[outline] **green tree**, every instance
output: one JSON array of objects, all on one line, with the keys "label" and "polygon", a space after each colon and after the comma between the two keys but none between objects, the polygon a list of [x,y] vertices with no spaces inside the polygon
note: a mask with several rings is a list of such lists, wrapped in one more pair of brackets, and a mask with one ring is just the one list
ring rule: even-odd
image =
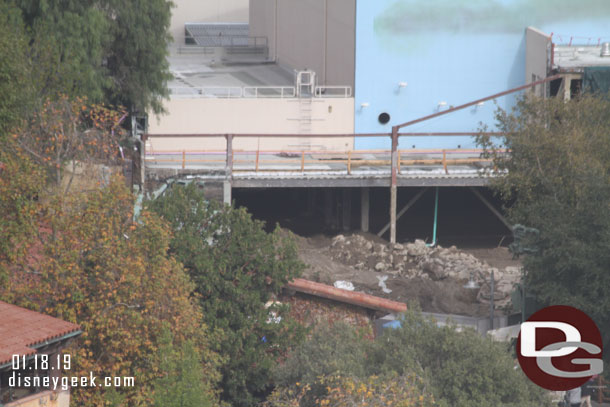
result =
[{"label": "green tree", "polygon": [[197,347],[190,341],[184,342],[180,348],[174,345],[171,331],[166,330],[161,338],[161,347],[159,348],[160,370],[163,376],[155,381],[153,385],[154,391],[154,407],[210,407],[214,404],[206,384],[201,357]]},{"label": "green tree", "polygon": [[86,96],[95,101],[102,101],[104,94],[103,89],[110,85],[106,69],[103,65],[103,58],[106,45],[110,39],[108,33],[111,23],[97,1],[91,0],[80,1],[76,0],[63,1],[53,0],[16,0],[15,3],[22,12],[24,22],[28,30],[30,47],[29,53],[33,69],[32,80],[42,100],[55,97],[60,93],[72,96]]},{"label": "green tree", "polygon": [[113,0],[103,0],[102,4],[112,22],[110,26],[110,40],[106,45],[104,56],[110,82],[106,89],[107,102],[143,111],[150,108],[159,113],[162,109],[161,100],[168,95],[167,83],[171,76],[167,59],[168,53],[168,46],[171,41],[169,32],[172,2],[165,0],[133,0],[129,1]]},{"label": "green tree", "polygon": [[[610,100],[593,96],[583,96],[568,102],[558,99],[523,98],[511,113],[500,110],[497,115],[499,129],[507,134],[499,139],[480,137],[479,141],[487,150],[487,154],[492,157],[499,176],[494,179],[493,186],[506,201],[513,204],[507,209],[510,221],[540,230],[540,234],[531,236],[525,244],[537,248],[537,252],[524,257],[527,290],[537,296],[538,301],[547,304],[565,304],[580,308],[593,318],[603,332],[606,346],[610,346],[610,272],[610,138]],[[510,154],[501,154],[497,148],[500,144],[510,150]]]},{"label": "green tree", "polygon": [[295,323],[284,314],[280,323],[269,323],[269,310],[264,305],[284,287],[287,282],[298,275],[302,269],[294,244],[278,230],[270,234],[264,231],[262,222],[253,220],[245,210],[228,207],[205,199],[202,192],[193,183],[185,187],[173,186],[166,195],[150,203],[150,208],[164,217],[173,226],[174,236],[171,242],[171,251],[189,272],[197,287],[206,324],[219,332],[218,350],[226,360],[222,367],[222,398],[235,406],[249,406],[262,397],[269,386],[271,370],[276,360],[298,336],[299,332]]},{"label": "green tree", "polygon": [[[418,377],[416,382],[411,381],[408,399],[423,397],[422,405],[427,393],[433,394],[436,405],[450,407],[519,406],[540,407],[548,404],[543,392],[529,381],[520,370],[515,370],[515,363],[506,344],[496,343],[469,329],[459,333],[454,326],[438,327],[435,322],[425,319],[419,312],[409,311],[400,319],[400,328],[386,329],[382,336],[372,341],[358,336],[352,327],[340,323],[331,328],[322,328],[290,353],[284,365],[277,371],[279,388],[277,393],[283,401],[286,395],[295,395],[299,393],[295,387],[298,381],[301,386],[308,385],[307,391],[299,396],[297,406],[317,406],[317,401],[334,397],[328,385],[321,385],[318,376],[329,377],[339,375],[356,383],[365,383],[373,378],[387,379],[388,383]],[[388,399],[395,396],[394,391],[384,394],[382,388],[376,388],[374,379],[371,383],[373,396],[370,401],[375,402],[383,396]],[[345,381],[335,395],[343,398],[352,396]],[[349,340],[351,344],[342,344],[340,340]]]},{"label": "green tree", "polygon": [[0,1],[0,55],[3,55],[0,59],[0,143],[4,143],[8,132],[23,121],[32,97],[32,88],[29,75],[30,69],[27,38],[24,29],[20,11],[12,5],[4,1]]},{"label": "green tree", "polygon": [[527,406],[536,407],[548,405],[548,401],[543,391],[530,382],[520,370],[515,368],[517,362],[512,357],[506,344],[494,342],[489,338],[482,336],[472,329],[468,329],[458,332],[455,326],[437,326],[435,322],[424,318],[421,314],[411,311],[404,315],[399,328],[386,330],[381,338],[374,343],[373,349],[369,354],[368,364],[372,374],[382,374],[395,373],[403,375],[413,372],[426,378],[439,405],[455,407],[515,406]]},{"label": "green tree", "polygon": [[[317,378],[312,385],[299,383],[290,387],[277,387],[263,405],[265,407],[296,407],[308,405],[319,407],[350,406],[355,407],[385,407],[389,406],[400,407],[430,407],[437,406],[433,397],[427,389],[425,383],[418,377],[412,374],[407,376],[390,375],[385,377],[373,376],[362,379],[355,377],[332,376],[322,375]],[[324,392],[314,396],[309,402],[313,386],[323,388]]]},{"label": "green tree", "polygon": [[8,284],[9,270],[20,260],[26,259],[31,246],[34,242],[39,230],[38,217],[40,207],[39,198],[44,186],[44,171],[33,163],[23,151],[15,147],[13,140],[8,140],[0,145],[0,288]]},{"label": "green tree", "polygon": [[274,378],[275,385],[287,387],[299,382],[313,384],[319,376],[325,376],[342,375],[350,377],[366,377],[366,369],[362,356],[366,354],[369,341],[360,333],[345,323],[339,322],[331,325],[326,321],[317,323],[309,338],[294,349],[286,360],[275,369]]},{"label": "green tree", "polygon": [[42,100],[64,94],[70,97],[87,97],[93,102],[125,106],[130,110],[144,111],[150,108],[157,112],[161,110],[161,99],[167,95],[166,83],[170,77],[169,66],[166,59],[171,38],[168,33],[170,23],[172,2],[165,0],[138,1],[96,0],[15,0],[17,7],[21,10],[29,35],[29,53],[32,70],[32,80]]}]

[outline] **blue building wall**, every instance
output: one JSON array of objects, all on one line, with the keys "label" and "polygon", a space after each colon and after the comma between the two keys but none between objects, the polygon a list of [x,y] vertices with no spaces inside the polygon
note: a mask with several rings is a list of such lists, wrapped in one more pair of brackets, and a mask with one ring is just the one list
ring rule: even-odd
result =
[{"label": "blue building wall", "polygon": [[[568,36],[575,36],[581,42],[590,36],[596,45],[598,37],[610,38],[610,0],[454,0],[358,0],[356,14],[355,129],[357,133],[390,132],[391,126],[431,114],[439,110],[465,103],[525,84],[525,28],[533,26],[547,33],[555,33],[554,40],[560,37],[567,42]],[[514,104],[516,95],[503,97],[480,106],[453,113],[402,129],[406,132],[461,132],[478,131],[481,122],[494,127],[494,112],[498,106],[509,110]],[[399,148],[473,148],[474,143],[471,137],[402,137]],[[357,149],[389,148],[389,139],[369,138],[356,138]],[[378,123],[378,115],[383,112],[390,113],[391,121],[385,125]],[[408,82],[407,88],[400,88],[398,82]],[[438,107],[439,102],[447,102],[446,106]],[[368,103],[368,107],[362,108],[361,103]]]}]

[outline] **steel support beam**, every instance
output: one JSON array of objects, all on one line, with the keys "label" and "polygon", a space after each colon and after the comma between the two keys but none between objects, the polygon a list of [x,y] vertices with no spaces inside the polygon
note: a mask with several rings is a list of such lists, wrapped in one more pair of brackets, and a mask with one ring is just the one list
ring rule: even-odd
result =
[{"label": "steel support beam", "polygon": [[223,203],[229,205],[231,205],[232,199],[232,187],[230,181],[223,181]]},{"label": "steel support beam", "polygon": [[330,227],[332,223],[333,211],[333,199],[334,189],[324,189],[324,220],[325,226]]},{"label": "steel support beam", "polygon": [[[404,215],[409,208],[427,191],[427,188],[424,188],[418,192],[400,211],[397,215],[397,220]],[[376,234],[381,237],[390,227],[391,223],[388,223]]]},{"label": "steel support beam", "polygon": [[342,227],[345,232],[351,229],[351,189],[347,188],[342,188]]},{"label": "steel support beam", "polygon": [[360,224],[361,228],[361,231],[366,232],[370,231],[369,230],[370,196],[370,189],[367,187],[361,188],[360,192],[361,198],[361,220]]},{"label": "steel support beam", "polygon": [[[390,186],[387,177],[364,178],[313,178],[309,179],[287,178],[266,179],[246,178],[238,178],[234,176],[232,182],[233,188],[302,188],[317,187],[327,189],[347,187],[353,187],[357,188],[368,187],[381,187],[386,188]],[[432,186],[451,187],[485,186],[489,184],[490,179],[482,177],[462,178],[446,178],[442,177],[420,178],[412,178],[400,177],[397,181],[397,187],[428,187]],[[174,177],[178,176],[195,175],[178,171],[172,171],[171,173]],[[205,175],[199,179],[206,180]]]},{"label": "steel support beam", "polygon": [[508,228],[508,230],[512,232],[512,227],[513,227],[497,209],[482,195],[479,191],[472,187],[469,187],[469,188],[494,215]]}]

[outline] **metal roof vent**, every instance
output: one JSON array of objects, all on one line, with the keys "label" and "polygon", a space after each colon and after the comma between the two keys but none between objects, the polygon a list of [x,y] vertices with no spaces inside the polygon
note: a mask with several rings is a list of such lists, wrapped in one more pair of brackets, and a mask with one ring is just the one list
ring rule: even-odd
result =
[{"label": "metal roof vent", "polygon": [[603,57],[610,57],[610,42],[605,42],[601,44],[601,52],[600,56]]}]

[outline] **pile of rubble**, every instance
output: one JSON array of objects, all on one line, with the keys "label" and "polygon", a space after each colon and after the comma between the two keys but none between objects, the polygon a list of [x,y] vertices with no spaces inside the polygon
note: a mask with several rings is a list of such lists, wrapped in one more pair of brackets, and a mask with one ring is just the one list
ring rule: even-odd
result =
[{"label": "pile of rubble", "polygon": [[413,243],[389,245],[370,240],[361,235],[337,235],[332,240],[329,250],[330,256],[336,261],[353,267],[358,270],[374,271],[384,275],[394,275],[409,279],[418,277],[435,281],[450,279],[467,281],[472,278],[480,287],[477,299],[482,302],[489,302],[490,292],[491,273],[494,272],[494,300],[499,306],[506,305],[510,302],[510,295],[521,278],[521,268],[512,266],[501,269],[492,267],[470,254],[460,251],[454,246],[444,248],[439,246],[431,247],[421,240],[417,240]]}]

